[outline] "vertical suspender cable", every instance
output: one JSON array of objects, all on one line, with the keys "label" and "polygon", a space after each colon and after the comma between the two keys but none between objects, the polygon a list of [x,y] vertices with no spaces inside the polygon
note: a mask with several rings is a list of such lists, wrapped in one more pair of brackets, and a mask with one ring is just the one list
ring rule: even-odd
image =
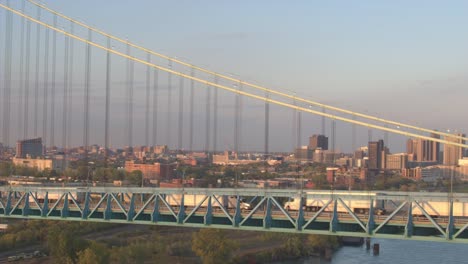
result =
[{"label": "vertical suspender cable", "polygon": [[67,106],[68,100],[68,76],[69,72],[68,71],[69,63],[68,58],[69,60],[69,37],[65,35],[64,40],[64,74],[63,89],[62,122],[62,147],[64,151],[65,156],[66,156],[68,151],[67,146],[67,135],[68,137],[67,128],[67,122],[68,104]]},{"label": "vertical suspender cable", "polygon": [[24,104],[25,104],[23,120],[24,122],[23,129],[23,138],[27,138],[28,137],[29,123],[29,107],[30,73],[30,57],[31,49],[30,45],[31,39],[31,21],[28,20],[26,26],[26,54],[25,67],[26,65],[25,72],[25,77]]},{"label": "vertical suspender cable", "polygon": [[[352,124],[352,151],[354,152],[356,149],[356,125],[354,124]],[[356,120],[356,116],[354,114],[353,116],[353,120]]]},{"label": "vertical suspender cable", "polygon": [[[171,143],[171,122],[172,117],[171,113],[172,93],[172,74],[168,72],[168,85],[167,104],[167,114],[166,131],[166,135],[167,141],[166,143],[170,149]],[[168,60],[168,68],[172,70],[172,60]]]},{"label": "vertical suspender cable", "polygon": [[45,34],[45,43],[44,64],[44,73],[43,94],[43,133],[42,138],[43,136],[44,153],[47,153],[47,123],[48,125],[47,119],[48,111],[47,113],[48,107],[48,79],[49,53],[49,38],[50,30],[46,27]]},{"label": "vertical suspender cable", "polygon": [[[214,109],[214,113],[213,120],[214,118],[213,127],[213,151],[215,154],[217,150],[217,146],[218,122],[218,88],[215,88],[214,91],[214,103],[213,107]],[[219,77],[215,76],[214,81],[215,84],[218,84],[218,78]]]},{"label": "vertical suspender cable", "polygon": [[[242,123],[243,117],[242,119],[243,113],[243,96],[240,96],[239,99],[239,104],[238,111],[239,109],[238,122],[238,138],[237,142],[238,146],[238,152],[241,152],[242,150]],[[241,83],[239,83],[239,91],[243,91],[243,84]]]},{"label": "vertical suspender cable", "polygon": [[154,68],[154,75],[153,79],[154,85],[153,90],[153,130],[152,134],[153,140],[152,139],[153,146],[157,146],[157,138],[158,118],[158,81],[159,83],[158,69]]},{"label": "vertical suspender cable", "polygon": [[[35,73],[35,77],[34,98],[34,136],[37,137],[38,135],[38,115],[39,111],[38,107],[39,89],[39,74],[40,52],[40,28],[41,30],[40,24],[36,24],[36,46]],[[41,8],[37,7],[37,20],[41,20]]]},{"label": "vertical suspender cable", "polygon": [[[236,154],[237,158],[238,156],[238,150],[239,152],[238,146],[239,134],[238,136],[239,130],[238,131],[239,123],[239,103],[240,97],[239,93],[236,93],[235,96],[235,105],[234,112],[235,110],[234,127],[234,150]],[[238,91],[241,88],[236,84],[235,84]]]},{"label": "vertical suspender cable", "polygon": [[[85,159],[88,163],[89,147],[89,126],[90,122],[89,118],[90,98],[90,92],[91,58],[91,48],[90,44],[86,44],[85,67],[85,72],[84,107],[84,121],[83,144],[85,151]],[[91,41],[92,39],[92,31],[88,29],[88,40]]]},{"label": "vertical suspender cable", "polygon": [[[297,148],[297,139],[296,141],[297,134],[297,130],[296,132],[297,126],[297,110],[295,107],[292,112],[292,145],[294,149]],[[294,93],[293,104],[295,106],[297,105],[296,98],[295,100],[296,93]]]},{"label": "vertical suspender cable", "polygon": [[[51,146],[55,146],[55,98],[56,77],[55,79],[56,73],[56,55],[57,41],[56,33],[55,29],[52,33],[52,60],[51,93],[51,113],[50,117],[51,119],[50,126],[51,124],[50,133],[50,144]],[[53,26],[57,28],[57,17],[58,16],[54,15],[53,22]]]},{"label": "vertical suspender cable", "polygon": [[[129,150],[132,154],[133,152],[133,78],[134,70],[133,68],[134,64],[133,60],[127,60],[127,135],[127,139]],[[127,55],[131,55],[131,51],[130,46],[127,42]]]},{"label": "vertical suspender cable", "polygon": [[297,131],[297,136],[296,140],[297,140],[296,144],[297,148],[300,148],[301,146],[301,142],[302,118],[302,112],[298,111],[297,116],[297,128],[296,133]]},{"label": "vertical suspender cable", "polygon": [[[194,81],[192,78],[190,85],[190,106],[189,104],[190,112],[189,131],[189,150],[192,151],[193,151],[193,147],[194,127],[194,85]],[[195,69],[191,68],[191,76],[194,77],[194,70]]]},{"label": "vertical suspender cable", "polygon": [[[326,126],[325,122],[325,118],[323,115],[321,118],[321,134],[324,135],[325,135],[325,130],[326,130],[325,126]],[[322,108],[322,113],[325,113],[326,112],[325,108]]]},{"label": "vertical suspender cable", "polygon": [[[270,120],[269,111],[270,105],[268,101],[265,101],[265,132],[264,130],[265,135],[264,140],[265,140],[264,145],[264,151],[265,159],[269,152],[269,118]],[[270,97],[270,93],[266,92],[265,97],[268,98]]]},{"label": "vertical suspender cable", "polygon": [[[389,141],[388,143],[389,137],[389,135],[387,131],[385,131],[384,134],[384,144],[387,146],[389,146]],[[385,124],[384,127],[388,128],[388,124]]]},{"label": "vertical suspender cable", "polygon": [[[68,129],[67,128],[68,133],[68,137],[67,148],[71,147],[72,143],[72,135],[73,131],[72,127],[73,121],[72,123],[73,113],[73,69],[74,47],[74,39],[70,38],[69,54],[68,81],[68,115],[67,120],[68,118],[68,125],[67,123]],[[74,35],[74,24],[72,21],[70,24],[70,33]]]},{"label": "vertical suspender cable", "polygon": [[178,151],[182,151],[183,145],[183,109],[184,111],[183,105],[184,101],[183,103],[184,93],[183,94],[184,89],[184,79],[185,78],[181,77],[179,79],[179,104],[178,123]]},{"label": "vertical suspender cable", "polygon": [[[21,135],[23,128],[23,122],[20,121],[23,115],[23,102],[24,80],[24,45],[25,21],[24,17],[21,17],[21,22],[20,41],[20,45],[19,49],[20,51],[19,68],[20,66],[19,73],[19,81],[17,99],[18,97],[17,104],[17,131],[16,135],[18,136]],[[25,1],[22,1],[21,8],[21,12],[24,13],[25,11]]]},{"label": "vertical suspender cable", "polygon": [[[145,146],[149,146],[149,122],[150,96],[150,66],[147,66],[146,73],[146,90],[145,117]],[[147,55],[147,62],[151,63],[151,56],[148,52]]]},{"label": "vertical suspender cable", "polygon": [[210,139],[211,123],[210,125],[211,117],[211,86],[209,85],[207,85],[206,89],[206,116],[205,139],[205,152],[209,153],[210,149]]},{"label": "vertical suspender cable", "polygon": [[[3,115],[4,113],[3,122],[3,142],[6,147],[10,145],[9,139],[10,125],[9,126],[10,118],[10,104],[11,94],[10,96],[11,90],[11,63],[12,41],[12,16],[11,12],[7,12],[5,17],[6,17],[5,49],[5,55],[4,78],[4,96],[3,100],[4,110]],[[10,1],[8,0],[6,5],[10,6]]]},{"label": "vertical suspender cable", "polygon": [[[105,103],[105,133],[104,137],[105,141],[105,159],[106,167],[108,162],[109,142],[109,138],[110,108],[110,85],[111,63],[111,59],[110,52],[107,52],[106,57],[106,82]],[[110,38],[107,38],[107,46],[110,50],[111,46],[111,42]]]}]

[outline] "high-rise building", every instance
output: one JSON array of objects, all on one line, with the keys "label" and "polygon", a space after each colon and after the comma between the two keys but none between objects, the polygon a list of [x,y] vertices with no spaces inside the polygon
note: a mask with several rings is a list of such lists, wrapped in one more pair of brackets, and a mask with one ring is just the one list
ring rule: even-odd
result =
[{"label": "high-rise building", "polygon": [[[428,140],[418,139],[407,139],[407,148],[408,160],[410,161],[425,162],[429,161],[434,162],[440,162],[439,151],[440,153],[440,143]],[[433,133],[430,137],[436,138],[440,138],[439,135]]]},{"label": "high-rise building", "polygon": [[402,153],[398,154],[387,154],[386,157],[385,169],[392,170],[401,170],[406,168],[407,167],[408,155],[405,153]]},{"label": "high-rise building", "polygon": [[418,141],[414,139],[408,139],[406,145],[407,152],[408,156],[408,160],[411,161],[416,161],[417,159],[417,151]]},{"label": "high-rise building", "polygon": [[35,158],[40,157],[43,155],[43,151],[42,138],[36,138],[34,139],[30,139],[17,141],[16,148],[16,157],[19,158]]},{"label": "high-rise building", "polygon": [[313,135],[313,136],[309,138],[309,148],[311,149],[315,149],[320,148],[323,150],[328,150],[328,137],[327,137],[324,135]]},{"label": "high-rise building", "polygon": [[312,160],[313,156],[313,150],[311,149],[307,146],[303,146],[300,148],[295,149],[295,158],[298,160]]},{"label": "high-rise building", "polygon": [[368,157],[369,159],[368,164],[368,168],[371,169],[381,169],[382,167],[382,153],[386,153],[384,151],[384,144],[383,140],[378,140],[380,141],[369,142],[368,145]]},{"label": "high-rise building", "polygon": [[[463,156],[463,148],[461,147],[445,144],[444,145],[443,165],[456,165],[458,164],[458,160],[462,158]],[[462,144],[465,144],[465,141],[457,138],[451,137],[446,137],[445,140]],[[454,135],[458,136],[465,137],[465,134],[464,134],[459,133]]]}]

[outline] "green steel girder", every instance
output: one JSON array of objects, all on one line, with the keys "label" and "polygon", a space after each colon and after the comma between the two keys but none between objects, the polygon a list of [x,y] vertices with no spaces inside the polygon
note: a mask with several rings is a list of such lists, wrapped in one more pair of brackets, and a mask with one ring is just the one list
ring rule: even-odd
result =
[{"label": "green steel girder", "polygon": [[427,212],[418,202],[419,201],[413,201],[413,202],[417,208],[418,207],[424,215],[433,225],[441,234],[441,235],[446,236],[446,234],[440,225],[434,220],[432,216],[430,216]]},{"label": "green steel girder", "polygon": [[[468,217],[454,217],[455,202],[465,201],[462,195],[454,193],[454,198],[447,199],[441,195],[404,193],[384,193],[373,195],[348,192],[340,193],[336,191],[332,193],[318,192],[317,196],[312,192],[301,193],[298,210],[293,214],[285,210],[277,197],[297,197],[298,192],[282,190],[263,190],[263,194],[252,195],[256,190],[239,190],[235,193],[222,189],[182,189],[135,188],[121,189],[83,188],[78,192],[72,188],[11,187],[7,189],[0,187],[2,197],[0,201],[1,217],[29,219],[44,219],[122,223],[149,224],[195,227],[203,227],[280,232],[356,236],[363,237],[390,238],[468,243]],[[440,216],[436,218],[431,216],[423,203],[446,201],[448,208],[448,217]],[[374,205],[381,198],[385,198],[392,203],[395,198],[394,206],[399,205],[387,216],[383,217],[376,215]],[[196,205],[188,205],[183,198],[177,205],[167,199],[171,196],[171,195],[204,195]],[[369,204],[365,214],[358,214],[347,200],[354,195],[359,202],[368,199]],[[253,210],[245,211],[241,209],[241,198],[254,196],[260,198],[259,203],[255,204]],[[321,208],[313,214],[304,211],[302,205],[306,205],[306,198],[319,200]],[[415,207],[424,218],[414,217]],[[222,197],[228,195],[230,199],[228,205]],[[48,208],[51,201],[49,193],[53,194],[53,204]],[[98,197],[99,201],[92,201],[91,197]],[[436,230],[442,236],[433,236]],[[140,195],[143,203],[137,203]]]},{"label": "green steel girder", "polygon": [[206,213],[204,217],[204,224],[208,226],[212,224],[213,220],[212,200],[212,197],[211,195],[206,197],[208,197],[208,203]]},{"label": "green steel girder", "polygon": [[241,211],[242,211],[241,206],[240,196],[237,196],[236,203],[235,213],[233,217],[233,225],[234,227],[238,227],[240,222],[241,222],[242,218]]}]

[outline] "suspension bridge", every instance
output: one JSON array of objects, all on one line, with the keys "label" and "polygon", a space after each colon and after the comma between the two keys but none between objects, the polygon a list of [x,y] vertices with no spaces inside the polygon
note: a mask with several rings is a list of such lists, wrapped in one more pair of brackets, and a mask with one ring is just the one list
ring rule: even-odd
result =
[{"label": "suspension bridge", "polygon": [[[352,142],[355,146],[355,126],[413,138],[422,139],[463,148],[467,148],[466,137],[382,118],[320,103],[298,95],[267,87],[214,71],[154,51],[74,19],[35,1],[0,1],[1,20],[5,21],[3,62],[2,125],[2,143],[9,147],[17,138],[42,137],[45,146],[66,149],[77,144],[76,138],[81,137],[80,144],[87,154],[92,142],[103,141],[105,150],[118,141],[131,148],[138,142],[147,146],[164,142],[174,149],[181,150],[215,152],[220,151],[220,137],[227,132],[233,152],[241,152],[244,131],[250,128],[244,125],[246,101],[262,106],[261,121],[264,153],[269,154],[273,121],[282,124],[284,120],[272,119],[271,111],[291,111],[292,146],[299,148],[304,114],[322,117],[322,131],[326,119],[331,120],[333,136],[336,122],[349,123],[353,128]],[[53,189],[38,187],[1,187],[0,214],[5,217],[168,224],[187,226],[231,228],[258,230],[401,238],[464,242],[467,235],[465,214],[454,214],[453,203],[464,203],[466,198],[461,194],[431,194],[405,193],[368,194],[365,199],[359,193],[299,193],[287,190],[167,189],[108,189],[92,188],[69,190],[65,188]],[[283,206],[284,201],[293,197],[300,200],[301,205],[308,199],[317,199],[325,202],[316,212],[305,212],[302,205],[297,211],[289,212]],[[372,203],[377,200],[391,201],[396,206],[389,215],[376,215]],[[447,203],[446,213],[430,214],[421,204],[432,201]],[[229,126],[220,119],[221,103],[231,99],[233,107]],[[363,214],[358,214],[345,202],[349,201],[365,200],[368,205]],[[189,208],[183,204],[185,195],[203,195],[205,200]],[[251,198],[257,207],[242,211],[239,206],[241,198]],[[225,196],[235,197],[237,206],[224,205],[219,199]],[[177,193],[182,197],[177,205],[170,204],[166,198]],[[48,200],[49,192],[59,194],[51,204]],[[419,215],[412,214],[415,207],[421,211]],[[212,200],[216,200],[219,205],[213,206]],[[340,213],[338,208],[346,208]]]}]

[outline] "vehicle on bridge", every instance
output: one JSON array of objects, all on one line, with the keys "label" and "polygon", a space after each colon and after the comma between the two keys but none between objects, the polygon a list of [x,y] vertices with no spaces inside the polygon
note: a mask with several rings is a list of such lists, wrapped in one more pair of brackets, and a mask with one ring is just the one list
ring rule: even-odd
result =
[{"label": "vehicle on bridge", "polygon": [[[237,197],[235,196],[222,195],[218,195],[211,198],[211,206],[215,208],[223,207],[227,209],[235,209],[237,204]],[[184,206],[189,207],[196,207],[200,204],[200,207],[204,208],[208,207],[209,200],[207,195],[193,194],[183,194],[184,202]],[[166,200],[170,206],[181,206],[182,196],[181,194],[172,194],[166,196]],[[252,210],[252,205],[241,198],[239,203],[241,210]]]},{"label": "vehicle on bridge", "polygon": [[[343,205],[346,205],[353,213],[360,214],[369,214],[370,208],[370,200],[342,200],[343,203],[339,202],[337,204],[337,212],[342,213],[348,213],[347,208]],[[328,203],[328,200],[324,199],[304,199],[304,203],[302,206],[303,210],[307,211],[316,212],[320,210],[325,206],[327,207],[323,210],[326,212],[331,212],[334,210],[334,206],[332,203]],[[284,203],[284,209],[291,211],[298,211],[300,207],[301,199],[299,198],[291,198],[291,200]],[[376,215],[383,215],[387,213],[387,210],[381,205],[383,205],[382,201],[374,200],[373,205]]]},{"label": "vehicle on bridge", "polygon": [[[444,216],[448,216],[450,213],[450,205],[448,202],[434,201],[426,201],[424,202],[420,202],[418,203],[420,207],[413,205],[412,212],[413,216],[424,216],[423,210],[430,216],[434,218]],[[468,217],[468,203],[464,202],[454,201],[453,204],[453,216],[460,217]]]}]

